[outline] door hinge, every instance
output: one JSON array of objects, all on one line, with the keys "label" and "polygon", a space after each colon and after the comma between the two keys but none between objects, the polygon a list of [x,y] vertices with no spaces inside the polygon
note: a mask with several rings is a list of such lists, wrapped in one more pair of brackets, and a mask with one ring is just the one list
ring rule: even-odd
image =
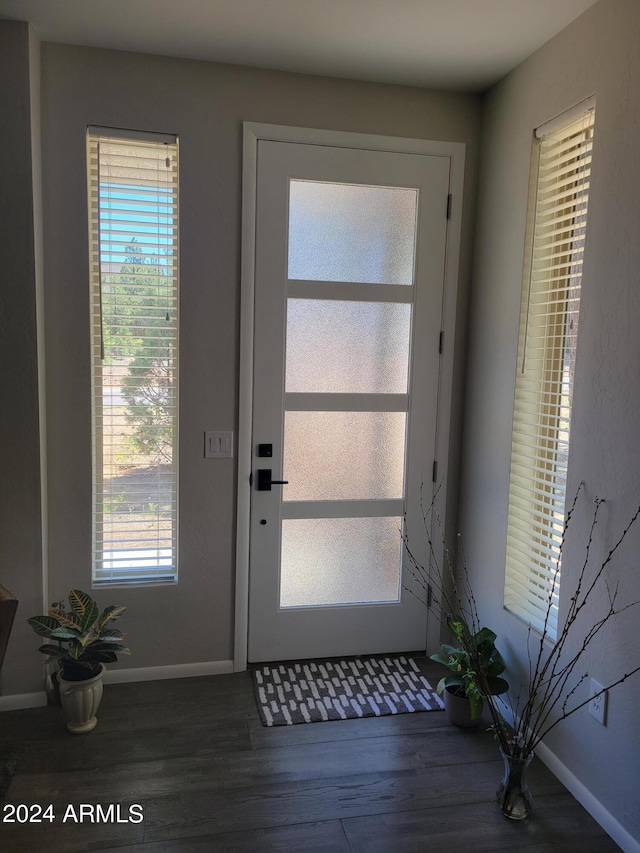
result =
[{"label": "door hinge", "polygon": [[447,201],[446,218],[449,219],[451,218],[452,196],[452,194],[448,194]]},{"label": "door hinge", "polygon": [[442,330],[441,329],[439,336],[439,354],[443,354],[443,351],[444,331]]},{"label": "door hinge", "polygon": [[433,460],[432,478],[432,482],[436,483],[437,479],[437,473],[438,465],[437,460]]},{"label": "door hinge", "polygon": [[428,584],[427,589],[427,599],[426,604],[427,608],[431,608],[433,599],[433,593],[431,584]]}]

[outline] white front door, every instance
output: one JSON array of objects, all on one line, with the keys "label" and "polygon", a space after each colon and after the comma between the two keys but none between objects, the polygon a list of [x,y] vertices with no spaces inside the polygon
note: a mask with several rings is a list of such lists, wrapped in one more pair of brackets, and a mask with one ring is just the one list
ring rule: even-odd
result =
[{"label": "white front door", "polygon": [[428,609],[404,587],[401,531],[407,493],[415,497],[408,505],[409,529],[420,530],[420,482],[431,482],[435,446],[450,158],[259,140],[257,168],[254,347],[248,658],[251,662],[425,649]]}]

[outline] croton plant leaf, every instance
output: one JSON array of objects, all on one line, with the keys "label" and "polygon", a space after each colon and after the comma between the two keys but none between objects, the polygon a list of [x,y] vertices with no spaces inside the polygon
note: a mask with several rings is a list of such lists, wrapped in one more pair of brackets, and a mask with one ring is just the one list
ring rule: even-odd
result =
[{"label": "croton plant leaf", "polygon": [[126,605],[112,605],[105,608],[99,619],[99,630],[102,634],[102,629],[107,623],[116,619],[123,614],[126,609]]},{"label": "croton plant leaf", "polygon": [[103,641],[110,642],[115,642],[124,640],[124,635],[122,631],[115,629],[103,629],[100,633],[98,639],[101,643]]},{"label": "croton plant leaf", "polygon": [[49,611],[49,615],[57,619],[60,625],[66,627],[79,627],[80,621],[74,613],[66,613],[61,610],[53,609]]},{"label": "croton plant leaf", "polygon": [[52,616],[44,615],[40,616],[32,617],[27,620],[37,634],[50,638],[52,636],[52,632],[59,628],[60,626],[58,619]]},{"label": "croton plant leaf", "polygon": [[71,629],[63,626],[59,626],[49,634],[50,637],[61,640],[74,640],[78,638],[79,634],[79,628]]},{"label": "croton plant leaf", "polygon": [[80,590],[72,589],[69,594],[69,602],[75,614],[79,617],[81,630],[86,631],[96,620],[99,614],[99,610],[95,601],[88,595]]},{"label": "croton plant leaf", "polygon": [[130,654],[130,650],[125,646],[117,641],[105,642],[97,641],[91,644],[90,651],[91,656],[95,652],[107,651],[117,653]]},{"label": "croton plant leaf", "polygon": [[66,651],[62,647],[49,644],[45,644],[39,647],[38,651],[46,655],[53,657],[59,657],[65,655]]}]

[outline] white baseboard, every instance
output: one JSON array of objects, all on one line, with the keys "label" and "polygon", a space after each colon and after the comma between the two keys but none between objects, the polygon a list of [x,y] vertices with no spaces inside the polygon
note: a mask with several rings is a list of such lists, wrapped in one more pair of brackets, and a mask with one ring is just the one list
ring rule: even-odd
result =
[{"label": "white baseboard", "polygon": [[4,696],[0,696],[0,712],[5,711],[29,709],[29,708],[42,707],[47,705],[47,694],[43,691],[34,693],[16,694]]},{"label": "white baseboard", "polygon": [[620,847],[626,853],[640,853],[640,842],[634,839],[604,807],[600,802],[556,756],[548,747],[541,743],[536,748],[536,754],[564,785],[574,797]]},{"label": "white baseboard", "polygon": [[183,664],[141,668],[109,669],[105,672],[103,679],[104,683],[127,683],[215,675],[228,674],[234,672],[233,661],[229,660]]}]

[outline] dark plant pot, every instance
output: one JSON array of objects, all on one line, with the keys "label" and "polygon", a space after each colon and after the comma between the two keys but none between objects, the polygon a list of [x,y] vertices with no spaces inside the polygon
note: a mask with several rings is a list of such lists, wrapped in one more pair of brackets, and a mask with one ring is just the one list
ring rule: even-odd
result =
[{"label": "dark plant pot", "polygon": [[471,714],[471,705],[469,700],[463,692],[460,696],[457,692],[460,688],[453,686],[446,686],[443,694],[445,710],[448,721],[452,724],[460,727],[469,728],[477,726],[480,718],[472,719]]},{"label": "dark plant pot", "polygon": [[91,679],[102,671],[102,663],[93,663],[84,665],[67,660],[62,667],[59,676],[68,682],[75,682],[86,681]]}]

